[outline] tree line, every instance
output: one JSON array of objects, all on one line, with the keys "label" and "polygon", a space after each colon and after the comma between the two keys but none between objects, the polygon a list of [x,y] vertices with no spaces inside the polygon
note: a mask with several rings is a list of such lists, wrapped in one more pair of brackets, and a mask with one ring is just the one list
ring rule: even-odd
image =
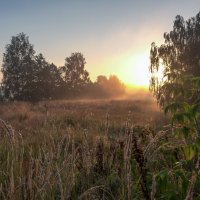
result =
[{"label": "tree line", "polygon": [[4,54],[3,55],[3,62],[1,71],[3,75],[0,91],[1,100],[37,101],[51,99],[76,98],[84,97],[97,98],[103,98],[116,97],[125,93],[125,85],[119,80],[117,76],[112,75],[108,78],[102,75],[98,76],[96,81],[92,82],[90,78],[89,73],[85,68],[86,61],[82,53],[78,52],[72,53],[70,57],[66,57],[64,66],[58,67],[55,64],[47,62],[42,53],[37,55],[32,44],[29,41],[29,37],[23,33],[19,33],[18,35],[12,37],[10,44],[6,45]]}]

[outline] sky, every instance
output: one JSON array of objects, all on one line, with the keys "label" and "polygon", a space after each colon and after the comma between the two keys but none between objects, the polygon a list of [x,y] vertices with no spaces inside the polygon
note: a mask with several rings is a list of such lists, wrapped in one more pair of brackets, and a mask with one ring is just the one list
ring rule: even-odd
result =
[{"label": "sky", "polygon": [[124,83],[133,85],[139,87],[148,87],[149,79],[149,55],[151,43],[155,41],[157,45],[163,43],[163,33],[172,30],[174,18],[178,14],[182,16],[186,19],[196,15],[200,10],[200,0],[0,0],[0,64],[1,66],[6,44],[10,43],[11,37],[23,32],[29,36],[29,40],[38,54],[42,53],[48,62],[52,62],[58,66],[63,66],[65,62],[65,58],[70,56],[74,52],[82,52],[86,60],[86,69],[90,74],[91,79],[94,81],[98,75],[117,75]]}]

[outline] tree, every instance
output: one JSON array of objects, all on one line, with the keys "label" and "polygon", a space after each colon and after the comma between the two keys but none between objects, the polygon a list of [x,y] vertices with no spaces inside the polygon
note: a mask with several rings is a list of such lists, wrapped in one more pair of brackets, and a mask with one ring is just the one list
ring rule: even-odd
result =
[{"label": "tree", "polygon": [[102,85],[100,86],[105,86],[105,88],[108,84],[108,80],[107,77],[103,75],[99,75],[97,78],[97,84]]},{"label": "tree", "polygon": [[[198,94],[196,93],[189,97],[189,95],[182,95],[185,94],[190,94],[188,85],[186,79],[189,77],[195,77],[200,76],[200,11],[196,16],[189,19],[185,21],[180,15],[176,16],[174,23],[173,30],[168,33],[164,33],[165,42],[158,47],[153,42],[151,46],[150,57],[151,63],[150,68],[151,76],[150,89],[156,97],[158,102],[162,107],[173,102],[178,101],[194,102]],[[163,76],[160,81],[157,73],[163,65]]]},{"label": "tree", "polygon": [[108,81],[108,85],[112,96],[119,96],[124,94],[125,92],[125,86],[116,75],[110,75]]},{"label": "tree", "polygon": [[34,64],[34,56],[35,52],[32,45],[29,43],[29,39],[28,38],[24,33],[21,33],[16,36],[12,37],[11,42],[11,44],[6,45],[6,51],[3,55],[3,61],[2,70],[3,76],[2,85],[4,92],[5,97],[8,99],[24,100],[30,97],[28,95],[29,84],[32,80],[32,75]]},{"label": "tree", "polygon": [[32,92],[32,100],[53,99],[60,97],[61,97],[62,92],[61,92],[63,81],[60,75],[60,73],[58,69],[53,63],[51,64],[50,64],[47,62],[42,54],[38,54],[40,55],[35,56],[35,66],[33,74],[34,76],[34,80],[31,85],[32,87],[33,88],[29,90]]},{"label": "tree", "polygon": [[[199,184],[199,157],[200,125],[200,48],[200,11],[196,16],[191,18],[186,21],[179,14],[175,19],[173,29],[170,33],[165,33],[164,35],[165,43],[158,47],[153,42],[152,44],[150,54],[151,62],[150,71],[152,76],[150,87],[156,97],[159,104],[165,108],[165,113],[171,112],[171,120],[172,132],[182,143],[176,150],[176,152],[183,152],[183,157],[177,163],[188,163],[176,167],[175,170],[180,170],[183,174],[184,179],[189,183],[188,186],[182,188],[181,192],[184,192],[184,199],[194,199],[199,192],[196,186]],[[158,72],[161,67],[163,64],[163,76],[161,81],[156,73]],[[175,173],[170,170],[170,174]]]},{"label": "tree", "polygon": [[61,75],[60,71],[57,66],[52,63],[50,65],[49,63],[49,68],[48,73],[49,71],[48,82],[49,82],[48,86],[51,90],[50,94],[50,98],[54,99],[63,98],[64,96],[64,92],[63,92],[65,88],[64,89],[64,84],[65,84],[62,78],[61,79]]},{"label": "tree", "polygon": [[29,42],[29,38],[23,33],[21,33],[16,36],[12,37],[11,44],[6,46],[6,52],[4,53],[2,70],[3,74],[2,88],[4,96],[9,100],[39,101],[45,99],[50,99],[62,97],[63,81],[59,70],[53,63],[49,64],[45,59],[43,55],[41,54],[35,56],[35,52],[32,45]]},{"label": "tree", "polygon": [[70,92],[74,93],[78,93],[84,87],[89,83],[91,82],[89,77],[89,73],[85,70],[85,66],[86,62],[85,59],[81,53],[72,53],[71,56],[66,58],[65,60],[65,64],[61,69],[63,80],[65,81],[67,89],[71,91]]},{"label": "tree", "polygon": [[118,97],[124,94],[125,92],[125,86],[119,79],[116,75],[110,75],[108,79],[106,76],[101,75],[97,77],[97,83],[96,81],[97,87],[99,87],[98,91],[100,91],[101,96],[106,97]]}]

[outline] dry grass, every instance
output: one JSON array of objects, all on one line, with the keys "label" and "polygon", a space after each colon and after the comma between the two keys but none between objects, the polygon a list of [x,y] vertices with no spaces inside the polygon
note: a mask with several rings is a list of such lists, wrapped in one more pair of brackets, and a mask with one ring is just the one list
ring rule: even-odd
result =
[{"label": "dry grass", "polygon": [[21,102],[5,103],[0,105],[0,118],[12,125],[16,130],[24,133],[29,132],[27,133],[35,132],[36,129],[40,129],[47,124],[54,124],[58,127],[63,125],[65,130],[67,125],[78,128],[79,125],[82,128],[93,129],[91,130],[99,132],[97,127],[104,126],[108,117],[110,127],[116,127],[125,123],[128,117],[132,124],[143,125],[149,125],[152,127],[159,129],[167,121],[163,114],[159,110],[154,101],[151,99],[149,100],[116,100],[76,101],[57,101],[41,102],[37,104],[33,104]]},{"label": "dry grass", "polygon": [[[143,101],[117,100],[119,101],[81,101],[77,102],[63,101],[41,102],[35,105],[21,102],[9,103],[2,104],[0,108],[0,116],[3,120],[0,130],[1,137],[0,148],[1,165],[0,166],[0,199],[8,199],[12,200],[25,199],[91,199],[148,199],[152,196],[156,196],[155,179],[152,184],[151,170],[153,169],[151,164],[154,159],[164,159],[161,157],[153,155],[157,148],[156,144],[159,136],[155,136],[155,131],[161,127],[167,120],[156,107],[154,102],[145,100]],[[149,151],[153,159],[149,161],[144,157],[149,155]],[[154,188],[153,192],[150,192],[149,182]],[[10,135],[12,135],[14,142],[10,140]],[[154,129],[150,128],[151,125]]]}]

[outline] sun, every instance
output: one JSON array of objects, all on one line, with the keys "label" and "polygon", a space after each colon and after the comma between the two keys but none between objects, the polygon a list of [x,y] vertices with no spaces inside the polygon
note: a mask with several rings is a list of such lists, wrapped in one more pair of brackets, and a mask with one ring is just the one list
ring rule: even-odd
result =
[{"label": "sun", "polygon": [[150,77],[149,66],[150,62],[149,57],[149,53],[145,52],[144,54],[138,55],[134,57],[132,70],[129,71],[132,71],[133,78],[132,81],[133,85],[140,87],[148,87],[149,85]]},{"label": "sun", "polygon": [[[97,68],[102,70],[103,72],[98,73],[100,74],[105,74],[106,76],[113,75],[117,75],[120,80],[127,86],[131,88],[137,88],[148,89],[149,87],[150,82],[151,74],[149,70],[150,62],[150,49],[146,49],[139,53],[134,53],[130,51],[127,53],[123,54],[120,56],[116,56],[107,60],[103,63],[99,62],[100,63],[98,67]],[[162,71],[160,71],[156,74],[161,80],[162,76]],[[101,66],[103,66],[103,70],[102,68]]]},{"label": "sun", "polygon": [[[119,74],[122,79],[125,83],[126,84],[132,87],[139,88],[149,88],[151,74],[149,70],[150,62],[150,58],[149,50],[147,50],[140,54],[136,54],[130,57],[124,61],[124,64],[125,66],[123,71],[121,71],[121,74]],[[155,74],[157,75],[159,80],[162,80],[163,74],[163,67],[161,64],[159,71]]]},{"label": "sun", "polygon": [[133,87],[135,87],[148,88],[149,86],[150,77],[149,66],[150,62],[149,57],[149,51],[147,51],[141,54],[138,54],[131,56],[128,58],[126,56],[126,58],[123,63],[124,63],[123,66],[124,66],[119,75],[124,82],[124,83]]}]

